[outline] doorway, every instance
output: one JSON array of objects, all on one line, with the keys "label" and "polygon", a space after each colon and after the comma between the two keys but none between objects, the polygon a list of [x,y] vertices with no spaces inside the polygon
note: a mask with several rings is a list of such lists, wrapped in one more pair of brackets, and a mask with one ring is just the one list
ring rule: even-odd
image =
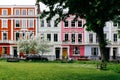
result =
[{"label": "doorway", "polygon": [[60,48],[55,48],[55,51],[56,59],[60,59]]},{"label": "doorway", "polygon": [[15,57],[19,56],[17,54],[17,47],[13,47],[13,56]]},{"label": "doorway", "polygon": [[118,48],[113,48],[113,59],[116,59],[117,49]]}]

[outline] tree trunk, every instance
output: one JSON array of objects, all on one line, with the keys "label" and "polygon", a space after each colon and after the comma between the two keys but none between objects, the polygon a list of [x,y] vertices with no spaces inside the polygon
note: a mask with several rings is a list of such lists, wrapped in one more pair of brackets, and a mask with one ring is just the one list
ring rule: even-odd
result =
[{"label": "tree trunk", "polygon": [[96,33],[98,37],[100,50],[101,58],[100,70],[101,69],[103,69],[101,70],[106,69],[107,65],[106,64],[108,60],[107,55],[108,57],[106,50],[107,52],[106,47],[107,44],[104,36],[104,32],[103,28],[99,28],[99,32],[98,30]]}]

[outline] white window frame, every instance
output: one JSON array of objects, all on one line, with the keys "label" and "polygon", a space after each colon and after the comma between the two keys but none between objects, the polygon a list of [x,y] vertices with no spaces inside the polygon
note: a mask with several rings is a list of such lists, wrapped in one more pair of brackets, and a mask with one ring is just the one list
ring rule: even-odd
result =
[{"label": "white window frame", "polygon": [[[78,46],[74,46],[73,49],[73,55],[76,56],[80,55],[80,47]],[[76,50],[77,49],[79,50]],[[77,54],[76,55],[76,53],[77,53]]]},{"label": "white window frame", "polygon": [[[99,53],[98,47],[91,47],[91,54],[92,56],[98,56]],[[94,52],[96,52],[94,53]],[[95,51],[94,51],[95,50]],[[96,55],[95,55],[96,54]]]},{"label": "white window frame", "polygon": [[[54,35],[54,42],[58,42],[58,36],[59,36],[56,32]],[[57,35],[56,39],[55,40],[55,35]]]},{"label": "white window frame", "polygon": [[[15,20],[15,28],[20,28],[21,24],[20,23],[20,19],[16,19]],[[19,22],[19,27],[16,26],[16,21],[18,20]]]},{"label": "white window frame", "polygon": [[[78,28],[82,28],[83,26],[83,21],[81,20],[76,21],[78,22],[78,24],[77,22],[78,26],[77,24]],[[81,27],[80,25],[79,27],[79,22],[81,22]]]},{"label": "white window frame", "polygon": [[[34,19],[29,19],[28,22],[28,28],[34,28]],[[30,21],[32,21],[33,22],[32,27]]]},{"label": "white window frame", "polygon": [[[78,33],[78,43],[82,43],[83,36],[82,33]],[[81,38],[79,39],[79,35],[81,35]],[[80,40],[80,41],[79,41]]]},{"label": "white window frame", "polygon": [[[8,10],[6,9],[2,9],[2,15],[8,15]],[[4,11],[6,11],[6,14],[4,14]]]},{"label": "white window frame", "polygon": [[[72,20],[71,21],[71,28],[75,28],[76,26],[76,21]],[[74,25],[74,26],[73,27],[73,25]]]},{"label": "white window frame", "polygon": [[22,28],[25,29],[27,28],[27,19],[23,19],[22,22]]},{"label": "white window frame", "polygon": [[[118,35],[119,34],[115,33],[113,35],[113,42],[117,42],[118,40]],[[116,34],[116,38],[115,36]]]},{"label": "white window frame", "polygon": [[[27,10],[26,9],[22,9],[22,15],[28,15],[27,14]],[[26,11],[25,14],[24,13],[24,11]]]},{"label": "white window frame", "polygon": [[[2,28],[8,28],[8,19],[2,19]],[[7,21],[4,23],[4,21]],[[6,23],[6,24],[5,24]]]},{"label": "white window frame", "polygon": [[[8,32],[2,32],[2,36],[2,40],[8,40]],[[6,33],[7,34],[6,39],[4,39],[4,35],[3,34]]]},{"label": "white window frame", "polygon": [[44,22],[46,22],[44,20],[40,20],[41,24],[40,26],[43,27],[45,26]]},{"label": "white window frame", "polygon": [[[34,15],[34,9],[28,9],[28,15]],[[31,13],[29,12],[33,11],[33,13]]]},{"label": "white window frame", "polygon": [[[69,22],[70,21],[66,20],[64,22],[64,28],[68,28],[69,26]],[[65,26],[65,22],[67,22],[68,26]]]},{"label": "white window frame", "polygon": [[47,27],[51,27],[51,21],[47,21]]},{"label": "white window frame", "polygon": [[20,37],[20,32],[15,32],[15,38],[16,42],[17,40],[16,34],[19,33],[19,35],[18,40]]},{"label": "white window frame", "polygon": [[[20,15],[20,10],[21,9],[16,9],[15,8],[14,14],[16,15]],[[16,14],[16,11],[18,10],[19,12],[19,14]]]}]

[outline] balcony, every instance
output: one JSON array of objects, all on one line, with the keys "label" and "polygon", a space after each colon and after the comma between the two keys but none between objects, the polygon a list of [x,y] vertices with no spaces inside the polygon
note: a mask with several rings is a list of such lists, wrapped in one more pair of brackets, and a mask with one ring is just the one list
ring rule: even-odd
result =
[{"label": "balcony", "polygon": [[79,42],[71,42],[70,40],[66,41],[64,40],[63,39],[62,44],[66,45],[70,44],[68,45],[83,45],[85,43]]},{"label": "balcony", "polygon": [[15,40],[0,40],[0,43],[15,43]]}]

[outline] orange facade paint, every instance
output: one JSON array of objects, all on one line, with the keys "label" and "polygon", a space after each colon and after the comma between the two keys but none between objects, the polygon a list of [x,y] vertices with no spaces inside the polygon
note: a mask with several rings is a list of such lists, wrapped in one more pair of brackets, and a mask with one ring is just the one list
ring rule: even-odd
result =
[{"label": "orange facade paint", "polygon": [[[0,56],[2,55],[4,50],[2,49],[5,48],[6,50],[6,54],[9,55],[14,55],[14,47],[18,47],[14,44],[14,42],[16,39],[16,32],[19,32],[21,36],[22,31],[23,32],[33,32],[34,34],[35,36],[36,34],[35,35],[36,31],[36,25],[37,27],[36,22],[37,18],[36,11],[36,6],[34,5],[26,5],[16,6],[18,5],[11,6],[5,5],[7,6],[0,6]],[[31,28],[28,27],[28,23],[29,25],[28,20],[30,19],[34,19],[34,26]],[[25,29],[23,29],[22,24],[23,24],[22,21],[24,19],[26,19],[27,25],[26,24],[27,28]],[[20,27],[17,28],[16,25],[15,19],[16,21],[16,19],[20,20]],[[7,25],[8,26],[3,28],[3,20],[7,20],[6,23],[7,21],[6,25],[7,23]],[[7,39],[5,40],[2,39],[4,38],[3,35],[4,32],[7,33]],[[34,15],[33,13],[33,15],[28,15],[29,10],[33,10]],[[15,14],[15,10],[19,10],[20,14],[18,15]],[[21,14],[24,13],[21,11],[26,10],[26,15]],[[2,14],[4,14],[3,11],[3,10],[7,10],[6,11],[4,11],[8,13],[4,15]]]}]

